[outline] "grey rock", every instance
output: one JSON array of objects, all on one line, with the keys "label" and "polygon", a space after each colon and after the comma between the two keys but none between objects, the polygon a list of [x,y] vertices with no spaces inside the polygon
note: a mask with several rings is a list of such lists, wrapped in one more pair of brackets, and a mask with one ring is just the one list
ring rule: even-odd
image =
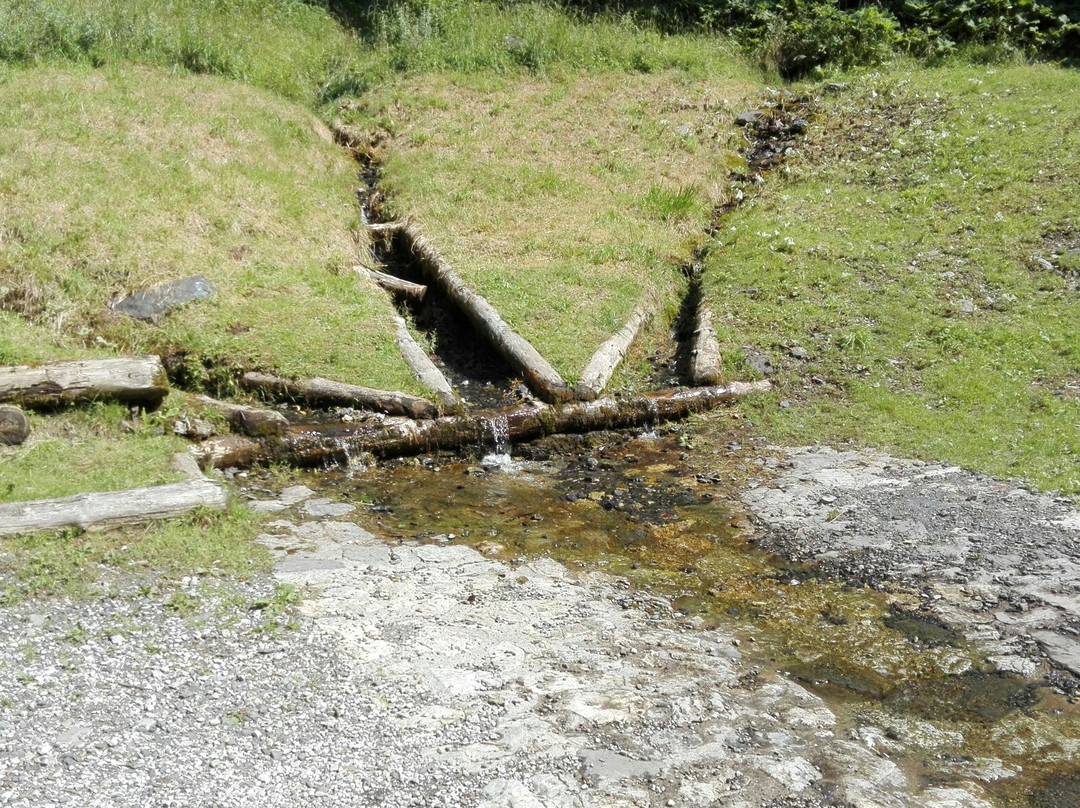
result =
[{"label": "grey rock", "polygon": [[977,307],[973,301],[969,299],[960,299],[957,304],[957,310],[964,314],[973,314],[976,310]]},{"label": "grey rock", "polygon": [[760,110],[748,110],[740,113],[736,116],[734,122],[736,126],[744,127],[755,122],[761,118],[764,113]]},{"label": "grey rock", "polygon": [[774,373],[775,369],[768,354],[758,349],[748,346],[744,346],[743,351],[749,366],[756,373],[767,376]]},{"label": "grey rock", "polygon": [[308,499],[302,506],[301,511],[310,516],[321,518],[344,516],[356,510],[355,506],[348,503],[335,502],[325,498]]},{"label": "grey rock", "polygon": [[211,297],[215,290],[212,284],[203,276],[194,276],[186,278],[169,281],[138,291],[125,298],[113,301],[108,305],[112,311],[138,319],[157,321],[165,313],[172,308],[195,301]]}]

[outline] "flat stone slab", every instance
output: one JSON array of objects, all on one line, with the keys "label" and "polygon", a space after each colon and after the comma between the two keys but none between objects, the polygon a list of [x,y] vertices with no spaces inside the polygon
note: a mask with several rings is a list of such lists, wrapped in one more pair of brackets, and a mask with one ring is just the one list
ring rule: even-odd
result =
[{"label": "flat stone slab", "polygon": [[211,297],[215,291],[213,285],[203,276],[193,276],[186,278],[168,281],[134,293],[125,298],[111,302],[109,307],[112,311],[135,318],[155,321],[172,308],[195,301]]}]

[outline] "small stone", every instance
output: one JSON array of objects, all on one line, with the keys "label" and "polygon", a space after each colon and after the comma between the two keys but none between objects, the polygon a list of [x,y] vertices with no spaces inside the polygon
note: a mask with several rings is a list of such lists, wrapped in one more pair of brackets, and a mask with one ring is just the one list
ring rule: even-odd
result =
[{"label": "small stone", "polygon": [[973,314],[976,310],[976,305],[969,299],[961,299],[957,305],[957,310],[965,314]]},{"label": "small stone", "polygon": [[343,516],[352,512],[357,508],[349,503],[335,502],[325,498],[318,498],[307,501],[303,506],[302,511],[307,515],[320,518]]},{"label": "small stone", "polygon": [[736,126],[743,127],[755,122],[762,117],[764,113],[760,110],[748,110],[742,112],[737,115],[734,122]]},{"label": "small stone", "polygon": [[29,615],[28,620],[31,626],[38,627],[44,626],[47,620],[45,615],[37,613],[33,613]]},{"label": "small stone", "polygon": [[789,399],[784,399],[779,402],[779,407],[785,409],[792,407],[792,403]]},{"label": "small stone", "polygon": [[125,637],[121,634],[117,633],[110,636],[109,639],[111,643],[117,646],[123,645],[126,641]]},{"label": "small stone", "polygon": [[789,350],[790,355],[797,360],[803,361],[809,358],[807,351],[803,348],[799,346],[792,346]]}]

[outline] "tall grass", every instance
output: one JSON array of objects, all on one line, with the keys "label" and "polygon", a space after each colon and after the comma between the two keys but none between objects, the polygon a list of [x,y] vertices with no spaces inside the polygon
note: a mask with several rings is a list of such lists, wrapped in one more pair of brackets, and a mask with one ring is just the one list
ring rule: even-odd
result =
[{"label": "tall grass", "polygon": [[99,66],[119,62],[133,62],[225,76],[278,92],[289,98],[307,103],[318,101],[330,88],[348,83],[358,57],[354,39],[325,9],[296,0],[50,0],[0,0],[0,60],[18,63],[34,63],[75,60]]},{"label": "tall grass", "polygon": [[699,76],[721,69],[726,74],[736,62],[734,45],[725,37],[690,34],[667,35],[628,16],[613,15],[586,18],[552,3],[532,2],[497,4],[480,0],[416,0],[401,2],[383,1],[368,12],[363,37],[383,67],[394,71],[415,73],[439,70],[515,72],[523,69],[538,76],[559,68],[591,72],[652,72],[675,68]]},{"label": "tall grass", "polygon": [[375,4],[360,15],[355,29],[348,28],[323,5],[295,0],[171,0],[0,0],[0,63],[85,62],[96,66],[132,62],[233,78],[313,106],[357,94],[400,73],[422,73],[442,70],[545,74],[559,68],[593,72],[650,72],[673,68],[700,76],[742,64],[729,40],[713,36],[667,35],[622,17],[586,18],[544,2],[497,4],[483,0],[416,0]]}]

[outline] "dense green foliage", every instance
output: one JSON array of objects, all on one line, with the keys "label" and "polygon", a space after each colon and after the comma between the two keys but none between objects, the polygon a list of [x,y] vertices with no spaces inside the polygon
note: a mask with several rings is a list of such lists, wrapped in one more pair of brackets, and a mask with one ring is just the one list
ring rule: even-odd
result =
[{"label": "dense green foliage", "polygon": [[[764,0],[679,0],[664,2],[643,1],[634,5],[636,12],[670,30],[694,26],[731,33],[749,50],[758,54],[765,63],[791,78],[825,65],[846,66],[877,63],[896,51],[935,60],[965,48],[982,57],[998,59],[1010,55],[1043,55],[1074,60],[1080,51],[1080,4],[1066,0],[968,0],[958,3],[941,0],[786,0],[777,3]],[[569,2],[580,7],[609,9],[610,2]]]}]

